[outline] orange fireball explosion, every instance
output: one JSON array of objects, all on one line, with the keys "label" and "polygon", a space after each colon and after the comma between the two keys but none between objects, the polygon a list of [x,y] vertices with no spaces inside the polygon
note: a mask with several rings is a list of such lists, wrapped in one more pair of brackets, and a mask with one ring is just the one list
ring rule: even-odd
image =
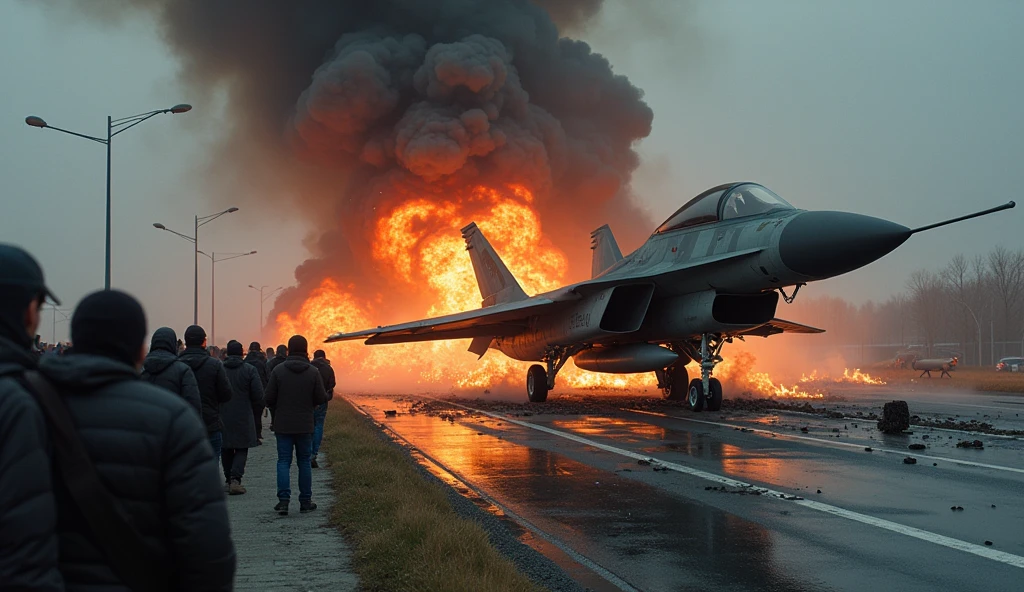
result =
[{"label": "orange fireball explosion", "polygon": [[[502,188],[476,187],[464,193],[454,192],[445,200],[412,199],[382,213],[376,221],[371,253],[378,266],[376,271],[392,279],[395,293],[360,296],[356,286],[327,277],[307,298],[296,315],[281,313],[276,319],[279,342],[285,343],[292,334],[305,334],[314,344],[333,332],[366,329],[386,318],[390,322],[401,322],[427,316],[440,316],[480,307],[480,297],[471,263],[459,230],[470,222],[476,222],[528,294],[545,293],[567,283],[568,263],[564,254],[544,238],[531,191],[520,185]],[[323,344],[336,370],[351,384],[364,382],[387,387],[415,384],[463,388],[485,388],[503,384],[520,387],[529,364],[510,359],[495,351],[478,360],[467,352],[468,340],[369,346],[356,342]],[[774,384],[767,374],[752,371],[754,357],[747,352],[719,365],[715,374],[738,391],[761,396],[820,398],[822,394]],[[558,375],[558,385],[571,388],[616,389],[653,389],[657,384],[652,374],[626,375],[597,374],[577,369],[570,360]],[[697,366],[690,364],[690,376],[699,376]]]}]

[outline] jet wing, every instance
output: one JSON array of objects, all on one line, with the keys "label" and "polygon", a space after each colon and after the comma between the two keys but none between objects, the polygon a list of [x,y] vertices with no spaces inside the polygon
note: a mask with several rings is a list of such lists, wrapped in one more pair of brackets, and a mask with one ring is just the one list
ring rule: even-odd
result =
[{"label": "jet wing", "polygon": [[659,282],[670,282],[681,277],[689,277],[694,276],[696,271],[744,260],[755,256],[761,252],[763,248],[753,248],[744,250],[707,257],[684,264],[679,264],[672,262],[665,262],[652,266],[641,266],[636,269],[631,269],[627,266],[623,267],[614,267],[608,272],[592,280],[580,283],[570,287],[572,292],[582,295],[588,295],[604,289],[627,283],[631,283],[641,280]]},{"label": "jet wing", "polygon": [[776,318],[765,324],[750,330],[742,332],[741,335],[768,337],[774,335],[783,333],[806,334],[815,334],[824,333],[825,330]]},{"label": "jet wing", "polygon": [[327,337],[326,342],[335,342],[365,339],[367,345],[485,337],[500,337],[518,334],[527,328],[531,317],[557,304],[553,299],[541,297],[491,306],[471,311],[348,333],[337,333]]}]

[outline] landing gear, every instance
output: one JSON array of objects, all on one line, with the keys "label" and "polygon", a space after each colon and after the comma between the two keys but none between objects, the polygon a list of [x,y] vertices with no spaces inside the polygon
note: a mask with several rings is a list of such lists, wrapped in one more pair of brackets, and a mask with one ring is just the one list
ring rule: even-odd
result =
[{"label": "landing gear", "polygon": [[690,382],[688,390],[687,401],[690,411],[699,412],[704,408],[706,398],[703,381],[700,379],[695,378]]},{"label": "landing gear", "polygon": [[555,378],[558,372],[571,357],[584,350],[591,348],[590,343],[566,347],[558,346],[549,347],[545,352],[544,360],[546,367],[536,364],[530,367],[527,374],[527,394],[530,402],[545,402],[549,391],[554,388]]},{"label": "landing gear", "polygon": [[688,356],[700,363],[701,376],[690,381],[685,397],[689,408],[693,411],[702,411],[705,407],[710,411],[718,411],[721,407],[723,396],[723,389],[719,380],[711,377],[714,368],[722,359],[720,352],[725,343],[731,342],[731,338],[726,337],[716,334],[703,334],[699,343],[692,342],[681,344]]},{"label": "landing gear", "polygon": [[543,366],[539,365],[533,365],[528,369],[527,380],[527,391],[529,402],[545,402],[548,394],[547,374]]},{"label": "landing gear", "polygon": [[676,401],[685,400],[689,381],[689,377],[685,361],[681,360],[665,371],[665,376],[667,383],[663,388],[663,392],[666,399]]}]

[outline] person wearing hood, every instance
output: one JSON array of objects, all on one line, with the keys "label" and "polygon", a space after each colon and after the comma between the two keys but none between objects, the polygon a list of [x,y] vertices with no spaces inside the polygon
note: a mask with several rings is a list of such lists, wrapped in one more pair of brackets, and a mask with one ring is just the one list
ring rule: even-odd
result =
[{"label": "person wearing hood", "polygon": [[48,296],[59,304],[46,287],[42,270],[30,253],[12,245],[0,244],[0,485],[0,590],[63,591],[64,586],[58,567],[58,540],[56,534],[56,503],[48,453],[48,432],[43,413],[24,381],[24,372],[36,369],[37,360],[31,352],[32,340],[40,322],[40,311]]},{"label": "person wearing hood", "polygon": [[[267,360],[259,342],[253,341],[250,344],[248,353],[244,359],[246,363],[254,367],[259,375],[263,389],[265,390],[269,380],[267,368]],[[254,416],[254,424],[257,440],[257,445],[262,445],[262,419],[260,413]]]},{"label": "person wearing hood", "polygon": [[[325,402],[314,409],[314,430],[312,443],[311,462],[311,468],[319,468],[318,455],[323,435],[324,423],[326,418],[328,402]],[[324,350],[316,350],[311,364],[317,368],[321,375],[329,402],[333,397],[336,380],[334,371],[326,357]]]},{"label": "person wearing hood", "polygon": [[313,409],[327,401],[327,395],[320,372],[309,362],[306,339],[299,334],[289,339],[287,360],[276,366],[271,374],[266,393],[266,403],[273,413],[278,453],[277,469],[278,503],[274,509],[282,515],[287,515],[290,498],[290,468],[294,449],[298,473],[300,512],[308,512],[316,509],[316,504],[312,502],[312,482],[311,459],[312,435],[314,430]]},{"label": "person wearing hood", "polygon": [[267,367],[268,381],[270,376],[277,365],[286,361],[289,354],[289,349],[284,345],[282,344],[277,346],[275,355],[267,361]]},{"label": "person wearing hood", "polygon": [[195,375],[199,388],[202,405],[202,415],[216,459],[221,459],[223,435],[223,425],[220,415],[220,406],[230,400],[232,393],[231,386],[221,361],[211,355],[206,346],[206,337],[205,330],[196,324],[186,328],[184,337],[186,348],[178,358],[190,367]]},{"label": "person wearing hood", "polygon": [[177,357],[177,337],[173,329],[168,327],[161,327],[155,331],[151,339],[150,350],[143,363],[141,378],[149,383],[159,386],[177,394],[192,406],[200,417],[202,416],[202,406],[198,384],[191,368]]},{"label": "person wearing hood", "polygon": [[[58,391],[103,484],[171,578],[170,590],[232,590],[236,561],[225,500],[204,425],[182,397],[140,380],[137,371],[143,361],[146,330],[145,313],[137,300],[122,291],[108,290],[87,295],[78,305],[70,321],[75,355],[45,358],[39,370]],[[71,494],[57,487],[57,528],[60,544],[60,566],[68,591],[102,590],[127,592],[128,588],[111,561],[96,543],[100,538],[91,530]]]},{"label": "person wearing hood", "polygon": [[227,357],[224,365],[233,393],[232,398],[221,407],[221,415],[224,426],[222,462],[225,479],[229,494],[234,495],[244,494],[246,490],[241,483],[247,458],[248,449],[258,445],[253,418],[259,418],[264,408],[264,389],[257,370],[242,359],[242,344],[233,340],[228,342],[226,351]]}]

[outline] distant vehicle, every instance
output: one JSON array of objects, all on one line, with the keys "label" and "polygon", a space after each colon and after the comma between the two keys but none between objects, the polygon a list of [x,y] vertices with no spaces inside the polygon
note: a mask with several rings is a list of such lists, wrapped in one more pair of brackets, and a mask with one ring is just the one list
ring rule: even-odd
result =
[{"label": "distant vehicle", "polygon": [[1007,357],[1000,359],[996,366],[996,372],[1018,372],[1024,370],[1024,357]]},{"label": "distant vehicle", "polygon": [[923,357],[922,352],[910,350],[911,351],[902,351],[898,352],[893,362],[893,366],[897,369],[904,369],[909,367],[913,367],[914,362]]},{"label": "distant vehicle", "polygon": [[949,372],[955,369],[958,363],[958,357],[951,357],[953,358],[927,359],[913,361],[912,368],[921,372],[920,378],[926,375],[931,379],[931,371],[940,371],[940,379],[943,375],[951,378]]},{"label": "distant vehicle", "polygon": [[[913,229],[878,218],[849,213],[799,210],[763,186],[752,183],[731,183],[710,189],[692,199],[668,219],[634,252],[624,258],[607,224],[592,232],[592,279],[529,297],[473,222],[461,229],[483,300],[481,309],[400,324],[332,334],[327,342],[362,340],[368,345],[471,338],[469,351],[481,357],[493,348],[516,360],[541,362],[530,367],[525,379],[528,401],[544,403],[559,371],[570,358],[582,370],[612,373],[654,372],[668,399],[685,400],[692,411],[719,410],[723,396],[722,384],[711,376],[726,342],[753,336],[766,337],[782,333],[822,333],[818,329],[775,317],[779,297],[792,303],[800,286],[856,270],[888,254],[916,233],[1015,207],[1013,203]],[[690,380],[686,363],[696,361],[701,375]]]}]

